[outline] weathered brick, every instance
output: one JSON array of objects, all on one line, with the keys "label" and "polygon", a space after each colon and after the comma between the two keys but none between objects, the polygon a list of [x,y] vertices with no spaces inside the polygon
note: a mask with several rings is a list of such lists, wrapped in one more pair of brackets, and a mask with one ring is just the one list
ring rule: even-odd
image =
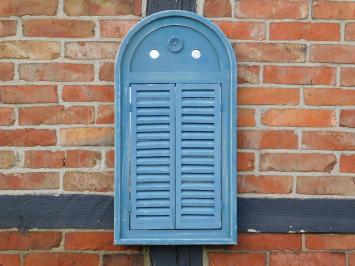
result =
[{"label": "weathered brick", "polygon": [[[39,172],[37,173],[33,172],[30,173],[6,174],[0,173],[0,190],[29,190],[40,189],[38,190],[45,189],[59,189],[59,173],[51,173]],[[1,239],[0,241],[0,247],[1,245]]]},{"label": "weathered brick", "polygon": [[[274,194],[287,194],[291,193],[292,189],[292,176],[266,176],[268,175],[256,176],[252,175],[242,176],[238,175],[238,193],[251,193]],[[242,243],[239,237],[239,244]]]},{"label": "weathered brick", "polygon": [[100,66],[99,75],[99,79],[103,81],[113,81],[114,79],[114,64],[112,63],[105,63]]},{"label": "weathered brick", "polygon": [[330,150],[355,150],[355,133],[349,132],[330,132],[314,131],[309,132],[303,132],[302,137],[302,148],[305,149]]},{"label": "weathered brick", "polygon": [[39,125],[44,124],[44,125],[67,124],[89,124],[94,122],[94,118],[95,114],[94,107],[80,106],[72,106],[68,107],[60,106],[42,106],[38,107],[25,107],[19,109],[19,121],[20,125]]},{"label": "weathered brick", "polygon": [[[352,234],[347,235],[331,234],[307,234],[305,244],[306,244],[306,248],[313,250],[340,250],[355,249],[355,235],[350,235]],[[333,264],[336,265],[338,264]]]},{"label": "weathered brick", "polygon": [[132,254],[128,255],[122,254],[107,254],[103,256],[103,266],[114,266],[118,265],[131,266],[143,266],[144,264],[144,258],[142,254]]},{"label": "weathered brick", "polygon": [[123,38],[133,26],[137,24],[139,20],[134,20],[130,19],[132,20],[100,20],[100,29],[101,37],[108,38]]},{"label": "weathered brick", "polygon": [[210,266],[237,266],[235,265],[242,266],[251,266],[249,265],[258,266],[265,266],[266,264],[266,254],[258,253],[221,253],[209,252],[208,255]]},{"label": "weathered brick", "polygon": [[115,59],[119,46],[119,42],[70,42],[65,44],[65,57],[72,59]]},{"label": "weathered brick", "polygon": [[319,106],[326,105],[332,106],[334,105],[351,106],[355,105],[355,90],[351,89],[331,88],[332,89],[324,88],[308,88],[304,90],[304,96],[305,104],[310,105],[315,105]]},{"label": "weathered brick", "polygon": [[[297,19],[306,18],[308,14],[307,0],[275,0],[271,1],[267,0],[237,0],[235,8],[236,17],[241,18],[256,18],[279,19],[288,18],[293,19]],[[292,10],[292,12],[289,11]]]},{"label": "weathered brick", "polygon": [[5,169],[12,168],[16,163],[16,155],[14,151],[0,151],[0,169]]},{"label": "weathered brick", "polygon": [[114,122],[114,114],[115,114],[113,105],[100,105],[97,110],[96,123],[99,124],[113,124]]},{"label": "weathered brick", "polygon": [[112,172],[68,172],[64,174],[64,189],[67,191],[77,191],[104,192],[113,191],[114,185],[114,178]]},{"label": "weathered brick", "polygon": [[240,62],[305,62],[306,47],[302,44],[296,44],[274,43],[240,43],[232,45],[239,61]]},{"label": "weathered brick", "polygon": [[270,260],[270,266],[298,265],[317,266],[321,265],[324,266],[335,266],[333,265],[341,266],[345,266],[345,254],[337,253],[333,253],[321,252],[317,253],[313,252],[293,253],[289,252],[289,253],[284,252],[282,253],[271,253]]},{"label": "weathered brick", "polygon": [[297,136],[294,131],[288,130],[238,130],[238,148],[261,149],[295,149],[298,147]]},{"label": "weathered brick", "polygon": [[204,3],[204,16],[209,17],[230,17],[232,13],[231,6],[231,4],[229,0],[205,0]]},{"label": "weathered brick", "polygon": [[351,1],[336,1],[320,0],[316,0],[318,1],[313,1],[312,6],[312,18],[331,19],[355,19],[355,3]]},{"label": "weathered brick", "polygon": [[241,87],[237,89],[238,99],[238,104],[243,105],[295,105],[299,104],[300,93],[299,89],[291,88],[245,88]]},{"label": "weathered brick", "polygon": [[24,256],[24,266],[38,266],[42,265],[59,266],[78,266],[82,265],[89,266],[99,266],[99,254],[91,254],[69,253],[31,253]]},{"label": "weathered brick", "polygon": [[20,257],[19,255],[11,254],[0,254],[0,265],[7,266],[20,266]]},{"label": "weathered brick", "polygon": [[298,22],[276,22],[270,24],[270,40],[296,40],[319,41],[336,41],[340,40],[340,25],[336,23],[320,23]]},{"label": "weathered brick", "polygon": [[81,128],[66,128],[60,130],[60,144],[66,146],[112,146],[114,143],[114,132],[113,128],[86,127]]},{"label": "weathered brick", "polygon": [[57,86],[33,85],[24,85],[20,86],[12,85],[13,86],[7,85],[9,86],[0,86],[0,102],[3,103],[10,104],[33,103],[54,103],[58,101],[57,92]]},{"label": "weathered brick", "polygon": [[238,121],[237,123],[238,127],[251,126],[255,126],[255,116],[254,118],[255,111],[256,110],[252,109],[239,108],[238,111]]},{"label": "weathered brick", "polygon": [[303,127],[334,127],[336,124],[336,116],[334,111],[329,110],[303,109],[298,109],[294,108],[292,109],[270,109],[263,112],[261,119],[262,124],[270,126],[280,126]]},{"label": "weathered brick", "polygon": [[355,177],[339,176],[301,176],[297,178],[297,193],[303,194],[316,195],[340,195],[344,196],[348,195],[355,195]]},{"label": "weathered brick", "polygon": [[341,85],[344,86],[355,86],[355,67],[351,68],[342,68],[341,71]]},{"label": "weathered brick", "polygon": [[355,253],[350,253],[349,256],[349,266],[355,266]]},{"label": "weathered brick", "polygon": [[[340,160],[340,170],[341,172],[350,173],[355,173],[355,155],[341,155]],[[353,177],[353,181],[355,181],[355,177]],[[355,193],[355,188],[353,192]]]},{"label": "weathered brick", "polygon": [[334,63],[355,64],[355,45],[312,45],[310,51],[310,60],[311,62]]},{"label": "weathered brick", "polygon": [[55,130],[43,129],[36,129],[28,128],[26,129],[2,130],[0,130],[0,146],[13,146],[22,147],[43,146],[51,146],[56,144],[56,134]]},{"label": "weathered brick", "polygon": [[0,63],[0,81],[8,81],[13,80],[14,76],[14,64],[12,63]]},{"label": "weathered brick", "polygon": [[29,20],[25,20],[23,23],[23,32],[24,36],[34,37],[38,37],[73,38],[86,38],[95,36],[95,23],[92,21],[81,20],[63,19],[33,19]]},{"label": "weathered brick", "polygon": [[15,40],[17,41],[0,41],[0,59],[49,59],[47,60],[58,58],[60,55],[60,44],[57,42],[35,41],[25,41],[21,40],[21,41]]},{"label": "weathered brick", "polygon": [[229,39],[250,40],[264,40],[266,35],[265,31],[265,25],[264,23],[256,22],[242,22],[222,21],[215,21],[215,22],[225,34]]},{"label": "weathered brick", "polygon": [[296,66],[264,66],[264,83],[289,84],[322,85],[335,85],[336,79],[336,69],[332,67],[318,67]]},{"label": "weathered brick", "polygon": [[5,37],[14,36],[16,35],[17,25],[16,21],[14,20],[0,20],[0,37]]},{"label": "weathered brick", "polygon": [[238,162],[237,169],[239,171],[250,171],[254,170],[255,166],[255,153],[239,152],[237,154],[237,164]]},{"label": "weathered brick", "polygon": [[94,102],[92,101],[101,102],[113,102],[114,100],[114,90],[113,86],[105,85],[92,85],[90,86],[64,86],[63,93],[63,100],[67,102]]},{"label": "weathered brick", "polygon": [[262,153],[260,159],[260,170],[265,171],[296,172],[331,172],[337,162],[336,158],[333,154],[329,154],[297,153]]},{"label": "weathered brick", "polygon": [[13,108],[1,107],[0,110],[0,125],[4,126],[13,125],[15,120],[15,112]]},{"label": "weathered brick", "polygon": [[355,110],[341,110],[340,115],[340,126],[345,127],[355,128]]},{"label": "weathered brick", "polygon": [[28,64],[20,64],[19,67],[20,79],[28,81],[61,81],[65,82],[88,81],[92,81],[94,78],[94,68],[92,64],[82,64],[60,63],[39,63],[35,64],[32,63]]},{"label": "weathered brick", "polygon": [[114,152],[112,149],[111,151],[107,151],[106,154],[106,167],[113,168],[114,166]]},{"label": "weathered brick", "polygon": [[351,41],[355,40],[355,22],[351,22],[353,23],[347,23],[345,27],[345,40]]},{"label": "weathered brick", "polygon": [[65,156],[64,151],[53,151],[37,150],[35,151],[26,151],[25,154],[24,163],[25,167],[32,168],[61,168],[64,166]]},{"label": "weathered brick", "polygon": [[1,0],[0,5],[0,17],[18,16],[31,15],[46,15],[51,16],[55,15],[58,7],[58,0]]},{"label": "weathered brick", "polygon": [[61,242],[62,238],[62,233],[53,231],[51,232],[29,232],[21,233],[17,231],[4,231],[0,233],[0,250],[48,250],[59,246]]},{"label": "weathered brick", "polygon": [[238,84],[248,83],[255,84],[259,83],[259,75],[260,67],[256,65],[248,66],[250,65],[238,65],[238,74],[237,72],[238,78]]},{"label": "weathered brick", "polygon": [[66,152],[65,165],[67,167],[72,168],[93,167],[94,167],[100,162],[101,156],[100,152],[87,150],[69,150]]}]

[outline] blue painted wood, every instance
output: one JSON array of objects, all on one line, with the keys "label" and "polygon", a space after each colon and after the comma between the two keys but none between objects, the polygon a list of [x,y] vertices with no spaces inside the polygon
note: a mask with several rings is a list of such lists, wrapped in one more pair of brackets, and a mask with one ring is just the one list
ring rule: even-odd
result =
[{"label": "blue painted wood", "polygon": [[[115,164],[115,244],[150,244],[155,245],[178,244],[231,244],[236,242],[237,221],[236,216],[236,68],[234,53],[227,39],[219,29],[208,20],[193,13],[181,11],[166,11],[147,17],[131,30],[121,44],[115,67],[116,109]],[[222,104],[212,101],[214,123],[202,125],[192,112],[188,118],[181,117],[181,122],[186,121],[180,127],[187,129],[186,136],[192,139],[183,143],[191,148],[187,153],[192,163],[201,163],[187,167],[187,171],[195,171],[204,178],[212,171],[212,180],[200,184],[176,182],[183,172],[172,168],[179,165],[174,153],[185,152],[188,147],[181,146],[175,141],[180,137],[175,134],[175,125],[178,121],[178,117],[174,112],[179,112],[179,102],[193,106],[201,105],[199,116],[208,115],[207,107],[212,103],[208,99],[198,100],[200,91],[186,91],[189,97],[183,99],[179,98],[179,88],[203,86],[198,84],[208,85],[203,90],[207,98],[212,94]],[[164,150],[165,118],[161,117],[154,120],[158,125],[151,129],[152,120],[139,117],[139,108],[145,108],[147,116],[159,114],[160,109],[167,105],[165,101],[156,99],[152,102],[138,102],[137,95],[142,88],[158,86],[170,87],[172,100],[169,105],[171,117],[169,127],[174,136],[169,140],[170,151]],[[167,171],[164,159],[170,154],[171,163],[169,167],[169,188],[157,178]],[[194,215],[198,206],[200,216],[210,216],[214,218],[193,222],[185,217]],[[203,161],[192,160],[194,156],[209,156],[210,134],[212,131],[213,155],[210,159],[204,157]],[[176,192],[190,191],[192,198],[175,197],[175,185],[180,187]],[[166,211],[166,199],[168,188],[170,195],[170,213]],[[138,182],[141,174],[149,175],[149,182],[145,183]],[[195,59],[192,55],[192,50],[199,50],[202,57]],[[158,58],[150,57],[152,49],[160,53]],[[191,132],[200,132],[200,139],[195,140]],[[153,99],[152,92],[144,91],[146,97]],[[147,216],[160,221],[156,223],[146,220]],[[141,144],[137,138],[145,134]],[[196,205],[183,208],[183,204]],[[177,203],[181,210],[174,210]],[[154,160],[155,156],[161,156],[160,160]],[[174,151],[177,146],[184,149]],[[134,97],[136,104],[131,103]],[[154,201],[154,205],[150,205],[150,201]],[[148,134],[151,139],[147,142]],[[214,90],[205,89],[209,87]]]}]

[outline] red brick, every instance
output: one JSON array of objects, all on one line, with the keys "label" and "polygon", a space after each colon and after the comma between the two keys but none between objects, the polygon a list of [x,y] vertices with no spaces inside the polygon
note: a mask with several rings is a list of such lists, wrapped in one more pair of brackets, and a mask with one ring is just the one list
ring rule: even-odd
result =
[{"label": "red brick", "polygon": [[63,100],[67,102],[95,102],[93,101],[102,102],[113,102],[114,100],[114,90],[113,86],[103,85],[92,85],[90,86],[64,86],[63,93]]},{"label": "red brick", "polygon": [[69,150],[66,152],[65,165],[66,167],[73,168],[91,167],[95,167],[100,162],[101,156],[100,152],[87,150]]},{"label": "red brick", "polygon": [[23,190],[44,189],[59,189],[59,173],[50,173],[40,172],[36,173],[32,172],[30,173],[8,174],[4,174],[0,173],[0,190]]},{"label": "red brick", "polygon": [[315,131],[311,132],[303,132],[302,139],[302,148],[305,149],[330,150],[355,150],[355,133],[347,132],[328,132]]},{"label": "red brick", "polygon": [[15,120],[15,113],[13,108],[2,107],[1,109],[0,107],[0,125],[4,126],[13,125]]},{"label": "red brick", "polygon": [[3,103],[10,104],[33,103],[54,103],[58,101],[57,92],[57,86],[33,85],[28,85],[18,86],[14,85],[12,86],[0,86],[0,102]]},{"label": "red brick", "polygon": [[310,51],[310,61],[313,62],[334,63],[355,64],[355,45],[312,45]]},{"label": "red brick", "polygon": [[333,89],[323,88],[308,88],[304,90],[304,100],[307,105],[315,105],[319,106],[326,105],[331,106],[335,105],[346,106],[351,106],[355,105],[355,90],[351,89],[331,88]]},{"label": "red brick", "polygon": [[238,130],[238,148],[261,149],[296,149],[298,146],[298,138],[294,131],[288,130]]},{"label": "red brick", "polygon": [[233,46],[239,62],[305,62],[306,47],[302,44],[296,44],[274,43],[238,43]]},{"label": "red brick", "polygon": [[256,65],[248,66],[250,65],[238,65],[238,84],[248,83],[255,84],[259,83],[259,73],[260,67]]},{"label": "red brick", "polygon": [[246,250],[250,251],[277,250],[289,250],[296,251],[301,250],[302,246],[301,234],[278,234],[262,233],[264,234],[256,233],[240,233],[238,236],[238,245],[232,246],[228,246],[228,250]]},{"label": "red brick", "polygon": [[303,194],[314,195],[339,195],[346,196],[355,195],[355,188],[354,177],[338,176],[302,176],[297,178],[297,193]]},{"label": "red brick", "polygon": [[[267,175],[259,176],[250,175],[246,176],[242,176],[238,175],[238,193],[251,193],[274,194],[288,194],[292,192],[292,176],[265,176]],[[239,243],[241,243],[239,237]]]},{"label": "red brick", "polygon": [[210,252],[212,253],[208,253],[209,263],[210,266],[252,266],[265,266],[266,264],[266,254],[256,253],[220,253]]},{"label": "red brick", "polygon": [[101,37],[108,38],[123,38],[133,26],[137,24],[139,20],[100,20],[100,29]]},{"label": "red brick", "polygon": [[65,156],[64,151],[53,151],[38,150],[34,151],[26,151],[25,153],[24,166],[30,168],[61,168],[64,166]]},{"label": "red brick", "polygon": [[265,38],[265,25],[264,23],[254,22],[242,22],[222,21],[214,21],[221,29],[229,39],[250,40],[264,40]]},{"label": "red brick", "polygon": [[231,17],[232,12],[231,8],[231,4],[229,0],[205,0],[204,3],[204,16],[209,17]]},{"label": "red brick", "polygon": [[114,239],[113,232],[70,232],[65,234],[65,250],[82,250],[105,251],[118,251],[135,250],[139,250],[138,247],[130,246],[114,245]]},{"label": "red brick", "polygon": [[0,250],[48,250],[54,248],[59,247],[62,239],[62,234],[59,232],[29,232],[21,233],[17,231],[7,231],[3,232],[0,232]]},{"label": "red brick", "polygon": [[310,266],[320,266],[318,265],[327,266],[345,266],[345,254],[337,253],[328,253],[324,252],[316,253],[312,252],[296,253],[289,253],[283,252],[285,253],[271,253],[270,260],[270,266],[282,266],[286,265],[291,266],[305,265]]},{"label": "red brick", "polygon": [[70,42],[65,44],[65,57],[72,59],[115,59],[116,57],[119,46],[119,42]]},{"label": "red brick", "polygon": [[112,105],[100,105],[97,110],[96,123],[99,124],[113,124],[114,122],[114,106]]},{"label": "red brick", "polygon": [[14,20],[1,20],[0,23],[0,37],[5,37],[14,36],[16,35],[17,25],[16,21]]},{"label": "red brick", "polygon": [[[355,155],[341,155],[340,160],[340,171],[342,172],[351,173],[355,173]],[[354,192],[355,194],[355,189]]]},{"label": "red brick", "polygon": [[95,23],[92,21],[79,20],[63,19],[34,19],[30,20],[25,20],[23,23],[23,32],[24,36],[35,37],[41,37],[70,38],[86,38],[95,36]]},{"label": "red brick", "polygon": [[100,66],[99,75],[99,79],[103,81],[113,81],[114,79],[114,64],[112,63],[105,63]]},{"label": "red brick", "polygon": [[350,255],[349,253],[349,266],[355,266],[355,253],[351,253]]},{"label": "red brick", "polygon": [[336,79],[336,69],[331,67],[317,67],[295,66],[264,66],[264,83],[289,84],[324,85],[335,85]]},{"label": "red brick", "polygon": [[295,105],[299,104],[299,97],[300,99],[299,93],[300,95],[299,89],[291,88],[249,88],[251,87],[245,88],[242,87],[237,89],[238,99],[238,104],[241,105]]},{"label": "red brick", "polygon": [[47,129],[34,129],[28,128],[30,129],[24,129],[4,130],[0,130],[0,146],[13,146],[22,147],[43,146],[51,146],[56,144],[56,131]]},{"label": "red brick", "polygon": [[[307,234],[305,244],[306,244],[306,248],[314,250],[342,250],[355,249],[355,235],[349,235],[327,234]],[[333,264],[336,265],[338,264]]]},{"label": "red brick", "polygon": [[355,40],[355,22],[351,22],[353,23],[347,23],[345,27],[345,40],[351,41]]},{"label": "red brick", "polygon": [[112,172],[68,172],[64,174],[64,190],[69,191],[77,191],[84,192],[82,191],[97,192],[106,192],[113,191],[114,187],[114,178]]},{"label": "red brick", "polygon": [[39,63],[35,64],[20,64],[19,67],[20,78],[23,80],[32,81],[65,81],[69,82],[84,81],[92,81],[94,78],[94,69],[93,65],[89,64],[82,64],[60,63]]},{"label": "red brick", "polygon": [[345,127],[355,128],[355,110],[341,110],[340,115],[340,126]]},{"label": "red brick", "polygon": [[31,253],[24,256],[24,266],[39,266],[43,265],[50,266],[79,266],[83,265],[88,266],[99,266],[99,254],[91,254],[69,253]]},{"label": "red brick", "polygon": [[353,68],[342,68],[341,71],[341,85],[344,86],[355,86],[355,67]]},{"label": "red brick", "polygon": [[255,117],[254,119],[255,110],[253,109],[245,109],[239,108],[238,111],[238,127],[251,126],[255,126]]},{"label": "red brick", "polygon": [[13,80],[14,76],[14,64],[12,63],[0,63],[0,81],[8,81]]},{"label": "red brick", "polygon": [[303,127],[334,127],[336,124],[336,119],[335,112],[330,110],[302,109],[298,109],[294,108],[292,109],[269,109],[262,113],[261,122],[262,124],[270,126],[280,126]]},{"label": "red brick", "polygon": [[238,162],[237,169],[239,171],[250,171],[254,170],[255,166],[255,155],[254,153],[238,152],[237,157],[237,164]]},{"label": "red brick", "polygon": [[319,41],[336,41],[340,40],[340,25],[336,23],[320,23],[298,22],[276,22],[270,24],[270,40],[296,40]]},{"label": "red brick", "polygon": [[65,128],[60,130],[60,141],[61,145],[68,146],[112,146],[114,143],[114,132],[113,128],[85,127],[87,128]]},{"label": "red brick", "polygon": [[6,17],[13,16],[36,15],[46,15],[51,16],[55,15],[58,7],[58,0],[1,0],[0,5],[0,17],[4,16]]},{"label": "red brick", "polygon": [[[297,19],[306,18],[308,14],[307,0],[275,0],[271,1],[267,0],[237,0],[235,9],[236,17],[241,18],[258,18],[279,19],[288,18],[293,19]],[[292,12],[289,11],[292,10]]]},{"label": "red brick", "polygon": [[103,266],[115,266],[119,265],[126,266],[143,266],[144,264],[144,259],[143,255],[139,254],[132,254],[128,255],[122,254],[112,254],[108,255],[108,254],[103,256]]},{"label": "red brick", "polygon": [[262,153],[260,159],[260,170],[262,171],[299,172],[331,172],[335,165],[337,161],[335,156],[331,154],[327,154],[295,153]]},{"label": "red brick", "polygon": [[8,169],[14,167],[16,163],[16,155],[14,151],[0,151],[0,169]]},{"label": "red brick", "polygon": [[125,0],[121,1],[113,0],[100,1],[84,0],[64,0],[64,9],[66,13],[70,16],[111,16],[128,15],[132,14],[140,16],[140,0],[135,0],[131,1]]},{"label": "red brick", "polygon": [[5,266],[20,266],[20,257],[18,255],[10,254],[1,254],[0,257],[0,265]]},{"label": "red brick", "polygon": [[44,125],[67,124],[89,124],[94,122],[94,107],[78,106],[71,106],[66,108],[63,106],[42,106],[38,107],[27,107],[19,109],[19,121],[20,125],[39,125],[44,124]]},{"label": "red brick", "polygon": [[107,151],[106,154],[106,167],[113,168],[114,166],[114,152],[112,149],[111,151]]},{"label": "red brick", "polygon": [[355,3],[351,1],[335,1],[321,0],[317,0],[319,1],[314,1],[312,5],[312,18],[333,19],[355,19]]},{"label": "red brick", "polygon": [[60,54],[60,44],[57,42],[35,41],[22,41],[24,40],[18,41],[4,41],[0,42],[0,59],[44,59],[42,60],[49,59],[47,60],[59,58]]}]

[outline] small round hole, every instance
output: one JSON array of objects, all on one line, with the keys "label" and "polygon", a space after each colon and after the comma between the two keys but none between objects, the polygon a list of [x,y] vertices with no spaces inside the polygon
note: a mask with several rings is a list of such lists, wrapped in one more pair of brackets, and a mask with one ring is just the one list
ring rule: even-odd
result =
[{"label": "small round hole", "polygon": [[191,56],[195,59],[199,59],[201,57],[201,53],[200,50],[196,49],[191,52]]},{"label": "small round hole", "polygon": [[160,54],[159,51],[154,49],[155,50],[151,50],[149,54],[149,55],[152,59],[156,59],[159,58]]}]

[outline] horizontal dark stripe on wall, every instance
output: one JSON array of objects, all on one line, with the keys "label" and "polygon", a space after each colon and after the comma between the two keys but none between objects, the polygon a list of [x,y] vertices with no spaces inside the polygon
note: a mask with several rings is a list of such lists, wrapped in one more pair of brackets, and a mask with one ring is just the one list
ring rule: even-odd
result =
[{"label": "horizontal dark stripe on wall", "polygon": [[[238,231],[243,232],[251,231],[270,232],[288,232],[293,231],[298,232],[302,230],[306,232],[322,232],[355,233],[355,200],[339,199],[281,199],[259,198],[238,198]],[[67,228],[78,229],[113,229],[113,196],[87,195],[62,195],[58,196],[42,195],[26,195],[12,196],[2,195],[0,199],[0,229],[17,228],[21,230],[27,230],[32,228],[45,229],[63,229]]]}]

